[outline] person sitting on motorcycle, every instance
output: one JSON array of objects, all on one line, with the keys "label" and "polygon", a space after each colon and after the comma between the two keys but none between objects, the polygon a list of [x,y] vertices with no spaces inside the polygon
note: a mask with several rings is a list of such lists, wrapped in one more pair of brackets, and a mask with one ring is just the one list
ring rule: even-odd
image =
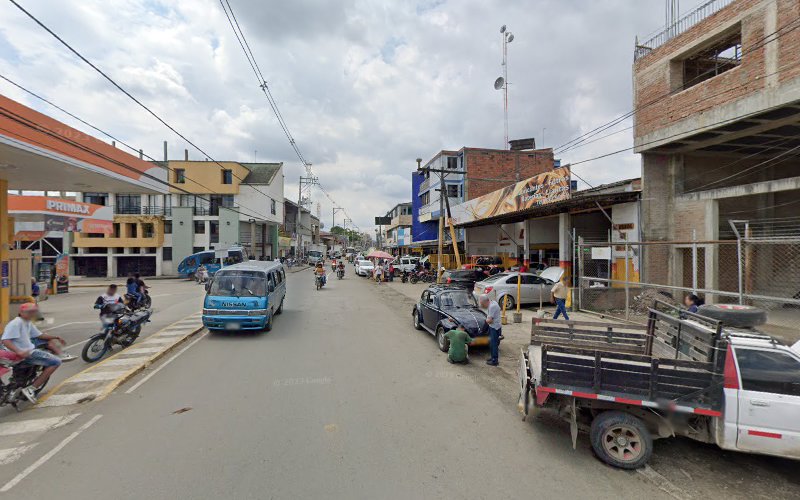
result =
[{"label": "person sitting on motorcycle", "polygon": [[[7,324],[1,338],[3,348],[23,358],[25,363],[44,367],[42,373],[35,379],[31,385],[22,389],[22,394],[33,403],[36,403],[36,391],[41,388],[64,361],[70,361],[76,358],[70,355],[61,355],[61,347],[67,343],[61,337],[44,334],[33,324],[33,320],[37,317],[38,307],[35,303],[25,303],[20,306],[18,316]],[[52,353],[42,349],[45,345]]]},{"label": "person sitting on motorcycle", "polygon": [[95,309],[102,309],[103,306],[110,304],[119,303],[124,302],[123,298],[117,293],[117,284],[110,284],[107,289],[105,293],[99,296],[96,300],[94,306]]},{"label": "person sitting on motorcycle", "polygon": [[326,284],[326,273],[322,262],[321,261],[316,264],[315,269],[315,276],[319,276],[321,280],[323,285]]},{"label": "person sitting on motorcycle", "polygon": [[142,297],[138,283],[134,277],[129,277],[126,282],[126,293],[132,297],[133,301],[132,307],[136,307],[141,301]]},{"label": "person sitting on motorcycle", "polygon": [[342,271],[344,274],[345,268],[345,266],[344,261],[340,261],[338,264],[338,269]]}]

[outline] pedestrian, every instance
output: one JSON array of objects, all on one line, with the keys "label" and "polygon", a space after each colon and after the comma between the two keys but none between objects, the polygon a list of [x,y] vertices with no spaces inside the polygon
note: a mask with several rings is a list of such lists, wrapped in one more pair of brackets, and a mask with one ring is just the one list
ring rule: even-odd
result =
[{"label": "pedestrian", "polygon": [[382,281],[383,273],[383,267],[381,262],[378,262],[378,264],[375,268],[375,279],[378,283],[379,285]]},{"label": "pedestrian", "polygon": [[551,300],[556,303],[556,310],[552,319],[558,319],[559,315],[563,315],[565,320],[569,320],[565,305],[568,291],[564,283],[565,278],[563,274],[559,281],[551,288]]},{"label": "pedestrian", "polygon": [[488,295],[484,294],[480,296],[480,307],[487,310],[487,317],[486,321],[489,333],[490,353],[490,358],[485,362],[492,366],[498,366],[499,362],[499,346],[502,328],[501,311],[499,304],[495,301],[490,299]]},{"label": "pedestrian", "polygon": [[448,362],[453,363],[460,363],[465,364],[469,362],[468,355],[468,345],[474,341],[465,330],[464,325],[459,325],[454,329],[448,331],[445,335],[449,343],[448,356]]},{"label": "pedestrian", "polygon": [[393,280],[395,272],[395,268],[393,262],[395,261],[393,261],[389,263],[388,268],[388,272],[387,277],[388,275],[388,281],[393,282]]},{"label": "pedestrian", "polygon": [[693,293],[689,293],[691,294],[686,295],[684,299],[684,305],[687,307],[686,311],[692,313],[697,313],[699,306],[704,305],[704,300],[699,297]]},{"label": "pedestrian", "polygon": [[31,280],[31,295],[34,299],[34,302],[38,304],[40,292],[40,288],[39,285],[34,277],[32,277]]}]

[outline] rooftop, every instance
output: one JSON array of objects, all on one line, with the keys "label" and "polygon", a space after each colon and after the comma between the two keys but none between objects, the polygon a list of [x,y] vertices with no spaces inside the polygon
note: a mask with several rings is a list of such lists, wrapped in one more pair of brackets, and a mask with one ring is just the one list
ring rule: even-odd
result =
[{"label": "rooftop", "polygon": [[280,170],[284,163],[240,163],[247,168],[250,172],[244,179],[243,183],[248,184],[268,185],[272,183],[276,175]]}]

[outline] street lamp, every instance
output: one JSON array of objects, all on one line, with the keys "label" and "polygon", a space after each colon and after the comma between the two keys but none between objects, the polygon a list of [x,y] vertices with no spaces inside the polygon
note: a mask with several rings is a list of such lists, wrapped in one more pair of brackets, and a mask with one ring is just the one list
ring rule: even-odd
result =
[{"label": "street lamp", "polygon": [[503,90],[504,114],[504,149],[509,149],[508,118],[508,88],[507,65],[507,45],[514,40],[514,36],[509,30],[508,32],[505,24],[500,28],[500,32],[503,39],[502,44],[502,59],[503,75],[497,78],[494,83],[495,90]]}]

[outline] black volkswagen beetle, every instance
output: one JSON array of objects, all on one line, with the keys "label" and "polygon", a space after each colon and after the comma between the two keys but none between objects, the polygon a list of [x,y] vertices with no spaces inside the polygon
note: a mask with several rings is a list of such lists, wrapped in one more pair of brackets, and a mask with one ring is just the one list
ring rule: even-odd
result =
[{"label": "black volkswagen beetle", "polygon": [[450,344],[443,334],[459,325],[463,325],[467,333],[475,340],[471,345],[488,345],[488,328],[486,324],[486,315],[479,307],[471,292],[459,286],[434,284],[423,292],[419,301],[412,310],[413,322],[415,328],[419,330],[425,330],[432,334],[436,337],[440,350],[447,352]]}]

